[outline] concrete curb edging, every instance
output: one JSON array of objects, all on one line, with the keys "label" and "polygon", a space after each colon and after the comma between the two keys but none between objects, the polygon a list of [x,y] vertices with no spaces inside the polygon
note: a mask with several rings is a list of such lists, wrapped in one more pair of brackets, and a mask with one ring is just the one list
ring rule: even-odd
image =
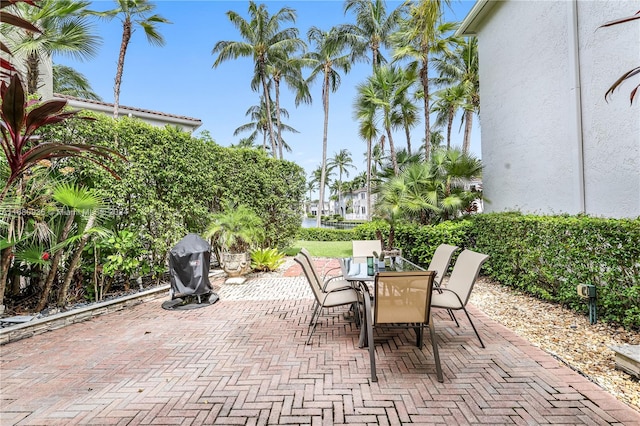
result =
[{"label": "concrete curb edging", "polygon": [[82,308],[59,313],[20,324],[0,329],[0,345],[2,345],[64,327],[71,324],[82,322],[101,315],[121,310],[128,307],[140,304],[167,295],[171,285],[167,284],[162,286],[120,298],[90,305]]}]

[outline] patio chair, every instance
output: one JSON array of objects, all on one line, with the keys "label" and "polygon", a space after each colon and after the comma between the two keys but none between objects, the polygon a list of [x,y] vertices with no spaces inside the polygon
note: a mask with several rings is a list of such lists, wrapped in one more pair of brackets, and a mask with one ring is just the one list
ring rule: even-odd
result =
[{"label": "patio chair", "polygon": [[311,328],[306,344],[310,344],[312,336],[316,328],[318,320],[324,308],[343,306],[350,306],[359,304],[359,294],[351,285],[330,290],[325,290],[313,269],[313,267],[303,255],[300,253],[293,258],[301,266],[313,293],[315,299],[314,308],[309,325]]},{"label": "patio chair", "polygon": [[[429,327],[430,336],[436,367],[437,378],[439,382],[443,382],[443,378],[435,331],[430,310],[435,271],[413,271],[411,272],[381,272],[376,275],[374,286],[373,309],[371,307],[371,300],[368,296],[363,298],[365,309],[366,340],[370,356],[371,382],[377,382],[375,354],[374,328],[413,328],[416,332],[416,344],[422,351],[423,343],[423,332],[425,327]],[[363,292],[367,290],[366,284],[361,284]]]},{"label": "patio chair", "polygon": [[382,251],[382,244],[380,240],[352,240],[352,261],[355,263],[366,263],[366,258],[370,256],[377,256],[373,254],[374,252],[378,255],[380,255]]},{"label": "patio chair", "polygon": [[332,291],[341,288],[352,287],[351,282],[341,279],[344,274],[335,275],[331,275],[331,271],[342,270],[340,266],[330,269],[322,274],[316,269],[311,255],[306,248],[301,248],[299,253],[303,255],[310,266],[311,271],[322,284],[322,289],[325,291]]},{"label": "patio chair", "polygon": [[465,313],[483,349],[485,346],[466,308],[470,295],[483,264],[490,256],[469,250],[464,250],[458,257],[448,281],[446,287],[439,287],[433,294],[430,305],[434,308],[442,308],[447,310],[459,328],[459,323],[453,314],[452,310],[463,310]]},{"label": "patio chair", "polygon": [[437,288],[441,285],[443,277],[447,274],[453,254],[459,249],[459,247],[446,244],[441,244],[436,249],[428,267],[427,270],[436,272],[436,275],[434,279],[434,284]]}]

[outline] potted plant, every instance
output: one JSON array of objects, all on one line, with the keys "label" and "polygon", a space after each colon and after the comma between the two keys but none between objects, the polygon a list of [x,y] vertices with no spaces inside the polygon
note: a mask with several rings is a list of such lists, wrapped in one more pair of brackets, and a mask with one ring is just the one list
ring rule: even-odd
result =
[{"label": "potted plant", "polygon": [[251,209],[243,205],[236,206],[228,205],[224,211],[213,215],[212,220],[205,234],[205,238],[211,239],[211,243],[215,250],[222,268],[229,277],[237,277],[247,274],[251,269],[251,259],[250,250],[263,240],[263,223],[260,217]]}]

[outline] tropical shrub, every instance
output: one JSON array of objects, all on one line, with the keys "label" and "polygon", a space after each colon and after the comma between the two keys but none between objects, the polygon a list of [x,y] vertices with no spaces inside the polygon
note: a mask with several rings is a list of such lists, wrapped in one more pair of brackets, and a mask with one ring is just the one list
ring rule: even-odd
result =
[{"label": "tropical shrub", "polygon": [[274,271],[284,264],[285,260],[284,259],[285,254],[272,247],[271,249],[257,249],[251,252],[251,266],[254,271],[267,272]]},{"label": "tropical shrub", "polygon": [[228,204],[224,211],[217,213],[212,216],[212,222],[204,233],[205,238],[211,239],[216,252],[219,253],[225,252],[230,253],[243,253],[247,252],[263,241],[264,237],[263,231],[264,227],[262,219],[252,210],[246,206],[242,205],[238,206]]}]

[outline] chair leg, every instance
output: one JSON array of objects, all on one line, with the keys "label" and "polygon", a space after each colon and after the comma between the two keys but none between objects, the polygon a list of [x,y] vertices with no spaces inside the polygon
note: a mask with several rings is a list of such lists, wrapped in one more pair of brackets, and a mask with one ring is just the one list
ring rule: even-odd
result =
[{"label": "chair leg", "polygon": [[447,311],[451,319],[451,320],[455,321],[457,326],[459,327],[459,325],[455,316],[452,309],[447,309]]},{"label": "chair leg", "polygon": [[373,336],[373,321],[371,309],[371,302],[369,297],[365,294],[364,301],[364,321],[361,327],[366,327],[366,336],[370,359],[371,379],[372,382],[377,382],[376,368],[375,357],[375,344]]},{"label": "chair leg", "polygon": [[477,337],[478,338],[482,348],[485,348],[485,346],[475,326],[472,321],[470,316],[467,311],[466,308],[463,308],[464,311]]},{"label": "chair leg", "polygon": [[414,327],[414,330],[416,334],[416,346],[421,349],[423,345],[423,327],[421,326],[419,327]]},{"label": "chair leg", "polygon": [[439,354],[436,334],[435,329],[432,319],[433,318],[429,318],[429,326],[430,334],[436,367],[437,380],[441,383],[444,381],[443,378],[442,368],[441,367]]},{"label": "chair leg", "polygon": [[313,321],[312,327],[309,333],[309,335],[306,344],[309,345],[310,345],[311,339],[314,332],[316,328],[318,320],[320,316],[322,309],[323,308],[320,308],[317,316],[315,316],[315,321]]},{"label": "chair leg", "polygon": [[314,322],[314,320],[318,311],[320,307],[320,306],[317,302],[314,302],[314,308],[309,324],[310,327]]}]

